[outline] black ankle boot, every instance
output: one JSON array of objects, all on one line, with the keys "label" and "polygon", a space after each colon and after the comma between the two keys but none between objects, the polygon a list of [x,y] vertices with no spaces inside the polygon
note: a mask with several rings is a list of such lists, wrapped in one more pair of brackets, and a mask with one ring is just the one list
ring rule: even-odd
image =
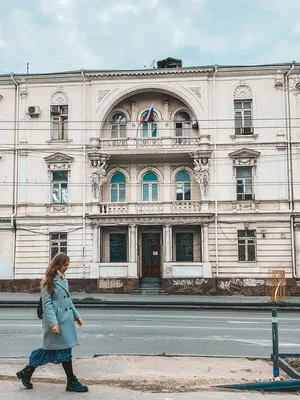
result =
[{"label": "black ankle boot", "polygon": [[28,389],[32,389],[33,387],[32,383],[30,381],[32,375],[35,369],[35,368],[29,365],[28,364],[25,368],[16,373],[17,377],[21,380],[22,380],[23,385]]},{"label": "black ankle boot", "polygon": [[84,385],[81,384],[76,377],[74,375],[72,379],[68,379],[66,390],[66,391],[79,392],[86,392],[88,391],[88,387]]}]

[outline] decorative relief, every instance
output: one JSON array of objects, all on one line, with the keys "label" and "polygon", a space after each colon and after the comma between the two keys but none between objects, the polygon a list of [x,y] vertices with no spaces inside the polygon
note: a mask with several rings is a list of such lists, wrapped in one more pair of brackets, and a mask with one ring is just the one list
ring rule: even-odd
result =
[{"label": "decorative relief", "polygon": [[111,91],[109,90],[99,90],[98,93],[98,103],[100,103],[105,96]]},{"label": "decorative relief", "polygon": [[252,92],[251,88],[247,85],[240,85],[236,87],[234,91],[234,98],[251,98],[252,96]]},{"label": "decorative relief", "polygon": [[52,94],[51,99],[51,103],[54,104],[67,104],[68,102],[68,98],[67,94],[63,91],[61,90],[59,90]]},{"label": "decorative relief", "polygon": [[109,159],[109,155],[98,152],[100,151],[95,150],[88,154],[91,170],[91,180],[92,192],[94,200],[99,200],[100,194],[100,190],[103,185],[107,180],[106,174],[107,164],[107,160]]},{"label": "decorative relief", "polygon": [[194,172],[194,178],[199,185],[201,194],[201,199],[207,199],[207,194],[209,182],[210,175],[209,172],[209,159],[207,158],[203,158],[199,159],[194,159],[194,165],[195,163]]},{"label": "decorative relief", "polygon": [[189,89],[200,99],[201,99],[201,88],[199,87],[190,87]]},{"label": "decorative relief", "polygon": [[250,149],[244,148],[233,152],[229,154],[229,156],[233,161],[233,172],[235,176],[235,171],[237,166],[250,166],[254,167],[254,171],[256,175],[257,165],[257,158],[259,157],[260,153],[260,152]]},{"label": "decorative relief", "polygon": [[49,173],[54,170],[68,170],[70,173],[71,167],[71,163],[73,162],[74,158],[62,153],[58,152],[54,154],[44,158],[44,159],[47,164],[48,169],[48,173]]}]

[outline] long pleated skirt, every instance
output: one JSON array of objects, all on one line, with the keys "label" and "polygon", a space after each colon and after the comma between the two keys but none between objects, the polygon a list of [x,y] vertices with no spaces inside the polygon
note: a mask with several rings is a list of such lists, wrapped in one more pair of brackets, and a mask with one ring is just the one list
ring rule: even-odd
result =
[{"label": "long pleated skirt", "polygon": [[35,368],[49,363],[58,364],[64,362],[70,361],[72,358],[72,348],[57,350],[45,350],[41,348],[40,349],[34,350],[31,354],[29,358],[29,365],[33,366]]}]

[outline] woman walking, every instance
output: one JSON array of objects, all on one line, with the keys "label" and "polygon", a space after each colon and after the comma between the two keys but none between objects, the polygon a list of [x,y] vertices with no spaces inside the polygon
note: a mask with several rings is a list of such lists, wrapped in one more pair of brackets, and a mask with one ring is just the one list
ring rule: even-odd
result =
[{"label": "woman walking", "polygon": [[33,373],[37,367],[50,363],[59,364],[61,362],[67,377],[67,383],[66,390],[76,392],[88,392],[88,387],[81,384],[73,373],[72,362],[72,348],[79,344],[75,327],[75,320],[80,327],[84,324],[70,297],[68,283],[65,274],[69,266],[70,260],[68,256],[64,253],[59,253],[52,259],[47,268],[44,278],[41,283],[43,311],[43,347],[33,351],[29,358],[29,364],[23,369],[16,374],[23,384],[28,389],[32,389],[33,386],[30,380]]}]

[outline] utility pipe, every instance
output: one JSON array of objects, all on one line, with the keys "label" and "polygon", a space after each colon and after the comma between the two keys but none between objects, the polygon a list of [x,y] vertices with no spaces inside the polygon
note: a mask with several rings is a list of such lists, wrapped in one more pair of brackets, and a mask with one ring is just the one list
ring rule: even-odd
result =
[{"label": "utility pipe", "polygon": [[13,279],[15,278],[15,274],[16,246],[16,236],[15,217],[17,214],[17,204],[18,196],[17,198],[18,190],[18,154],[19,132],[19,85],[14,78],[14,74],[12,72],[10,76],[15,86],[14,114],[14,128],[13,157],[13,203],[11,219],[11,228],[14,233],[13,238],[12,252],[13,258],[12,256],[13,272]]},{"label": "utility pipe", "polygon": [[83,128],[84,132],[83,139],[83,165],[84,163],[83,170],[83,208],[82,215],[83,237],[83,249],[82,247],[83,255],[83,278],[85,278],[85,272],[86,256],[85,252],[86,244],[86,81],[84,73],[84,70],[81,70],[81,73],[83,81]]},{"label": "utility pipe", "polygon": [[286,72],[284,77],[285,81],[285,86],[286,90],[285,95],[285,101],[286,123],[286,138],[288,146],[287,151],[288,173],[289,195],[289,205],[290,211],[293,211],[294,207],[293,191],[293,187],[292,160],[291,136],[291,125],[290,104],[289,81],[289,76],[295,67],[295,62],[292,62],[290,69]]},{"label": "utility pipe", "polygon": [[214,192],[215,200],[215,243],[216,265],[216,277],[218,277],[219,271],[219,263],[218,240],[218,197],[217,174],[217,142],[216,131],[217,133],[216,126],[216,75],[218,70],[218,66],[214,64],[213,85],[213,126],[214,148],[214,180],[215,188]]},{"label": "utility pipe", "polygon": [[[292,148],[291,133],[291,116],[290,101],[289,80],[289,76],[295,67],[295,62],[292,63],[288,71],[285,73],[284,78],[286,91],[285,92],[285,104],[286,126],[287,155],[288,179],[288,193],[289,207],[291,214],[294,210],[294,199],[293,176]],[[297,270],[295,239],[294,218],[292,214],[290,218],[291,240],[292,269],[292,273],[294,278],[299,278],[299,273]]]}]

